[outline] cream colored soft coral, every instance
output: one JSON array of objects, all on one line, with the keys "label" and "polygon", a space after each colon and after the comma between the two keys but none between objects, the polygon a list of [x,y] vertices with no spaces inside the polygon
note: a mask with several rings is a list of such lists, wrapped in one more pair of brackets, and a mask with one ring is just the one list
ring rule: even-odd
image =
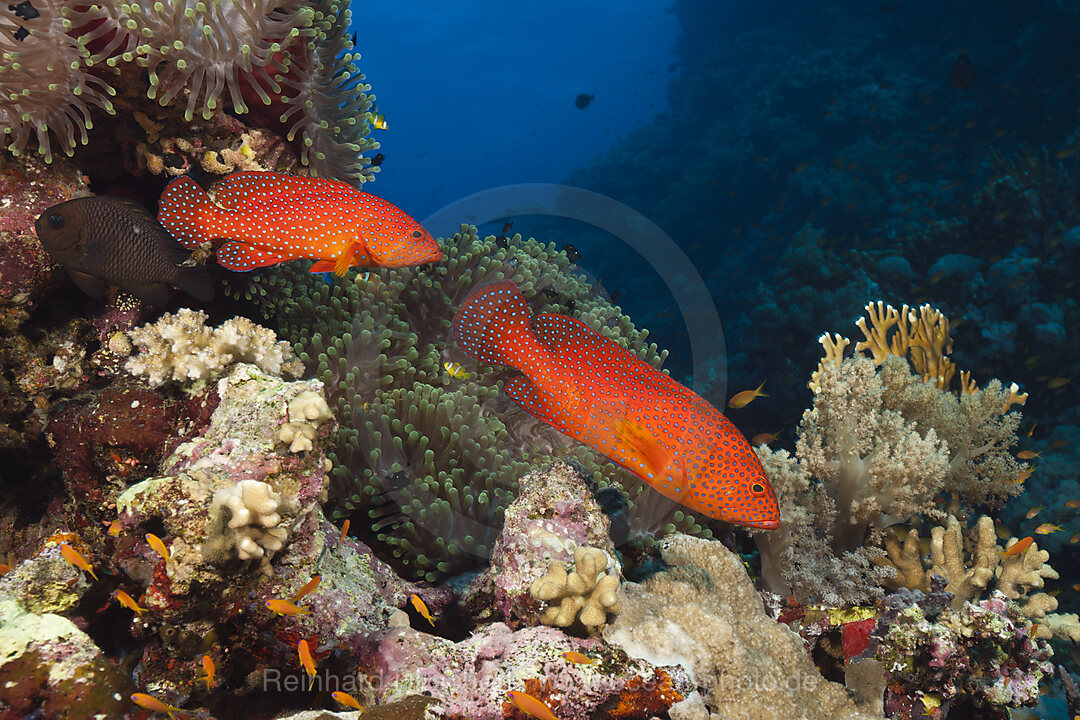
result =
[{"label": "cream colored soft coral", "polygon": [[288,343],[277,339],[274,332],[239,316],[226,321],[217,328],[206,327],[206,312],[182,308],[174,314],[166,313],[155,322],[133,329],[128,335],[141,352],[127,361],[125,368],[134,375],[145,375],[153,387],[172,380],[194,387],[221,373],[232,363],[249,362],[274,375],[299,377],[303,366],[294,356]]},{"label": "cream colored soft coral", "polygon": [[574,568],[570,573],[562,562],[552,562],[547,573],[532,583],[530,593],[535,599],[550,603],[539,620],[544,624],[560,627],[569,627],[577,620],[593,635],[605,625],[608,613],[617,613],[619,609],[617,594],[619,580],[617,575],[603,573],[608,564],[608,556],[602,549],[589,547],[577,547],[574,554]]}]

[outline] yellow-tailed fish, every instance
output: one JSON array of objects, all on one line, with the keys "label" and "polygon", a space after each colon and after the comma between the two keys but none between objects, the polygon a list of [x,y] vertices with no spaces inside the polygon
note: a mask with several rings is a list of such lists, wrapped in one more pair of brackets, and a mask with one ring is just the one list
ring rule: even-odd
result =
[{"label": "yellow-tailed fish", "polygon": [[461,380],[466,380],[471,377],[471,373],[465,371],[460,363],[456,362],[444,362],[443,366],[447,373],[452,377]]},{"label": "yellow-tailed fish", "polygon": [[596,659],[577,651],[568,651],[561,654],[561,657],[572,663],[581,664],[598,664]]},{"label": "yellow-tailed fish", "polygon": [[114,595],[119,602],[124,606],[134,611],[141,616],[141,615],[146,609],[139,606],[135,600],[128,594],[122,590],[116,590]]},{"label": "yellow-tailed fish", "polygon": [[270,600],[265,603],[268,608],[279,615],[283,616],[290,615],[312,614],[310,608],[303,606],[298,606],[288,600],[275,598]]},{"label": "yellow-tailed fish", "polygon": [[122,529],[121,523],[119,519],[114,519],[109,525],[107,530],[107,534],[112,537],[115,537],[119,535]]},{"label": "yellow-tailed fish", "polygon": [[558,720],[548,705],[531,695],[527,693],[519,691],[509,691],[507,694],[508,699],[523,712],[541,720]]},{"label": "yellow-tailed fish", "polygon": [[321,579],[321,575],[315,575],[312,579],[307,582],[304,586],[300,588],[292,598],[292,602],[295,603],[315,590],[318,586]]},{"label": "yellow-tailed fish", "polygon": [[1064,503],[1064,506],[1071,509],[1080,508],[1080,500],[1074,499],[1073,500],[1069,500]]},{"label": "yellow-tailed fish", "polygon": [[1024,450],[1017,453],[1016,458],[1023,460],[1028,460],[1036,458],[1040,456],[1039,452],[1032,450]]},{"label": "yellow-tailed fish", "polygon": [[135,693],[130,696],[132,702],[142,708],[155,712],[162,712],[167,714],[169,718],[175,719],[178,715],[184,718],[188,717],[186,713],[178,708],[167,704],[155,697],[144,693]]},{"label": "yellow-tailed fish", "polygon": [[419,614],[430,623],[433,628],[435,624],[425,603],[418,595],[414,593],[410,597],[410,602]]},{"label": "yellow-tailed fish", "polygon": [[363,708],[357,700],[352,696],[342,691],[336,691],[331,693],[331,697],[341,705],[358,710],[363,710]]},{"label": "yellow-tailed fish", "polygon": [[1047,522],[1040,525],[1034,530],[1034,533],[1044,535],[1061,531],[1061,526]]},{"label": "yellow-tailed fish", "polygon": [[729,399],[728,406],[733,409],[739,409],[744,407],[749,404],[758,397],[770,397],[760,391],[764,388],[765,381],[754,390],[745,390],[738,393]]},{"label": "yellow-tailed fish", "polygon": [[90,564],[82,554],[65,543],[60,543],[60,550],[63,557],[66,561],[75,567],[89,573],[96,581],[97,578]]},{"label": "yellow-tailed fish", "polygon": [[147,533],[145,537],[151,548],[163,558],[166,564],[169,564],[171,560],[168,550],[163,541],[157,536],[151,533]]},{"label": "yellow-tailed fish", "polygon": [[1025,515],[1025,519],[1031,519],[1038,515],[1041,511],[1043,509],[1042,506],[1036,506],[1029,509]]}]

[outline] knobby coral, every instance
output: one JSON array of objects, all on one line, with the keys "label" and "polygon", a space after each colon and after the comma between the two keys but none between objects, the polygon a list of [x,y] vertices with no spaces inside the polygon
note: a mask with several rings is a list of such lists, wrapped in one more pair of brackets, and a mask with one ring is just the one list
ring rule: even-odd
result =
[{"label": "knobby coral", "polygon": [[522,237],[479,239],[474,228],[464,225],[461,232],[440,242],[446,260],[433,268],[377,269],[330,284],[301,270],[285,270],[265,284],[257,278],[249,287],[268,313],[282,318],[282,332],[295,342],[297,354],[326,386],[330,404],[341,426],[333,461],[332,493],[338,500],[338,517],[352,517],[352,527],[397,558],[398,566],[429,580],[464,569],[486,559],[498,534],[504,510],[515,495],[517,480],[535,466],[560,455],[581,461],[601,487],[615,487],[627,495],[630,533],[646,535],[665,526],[695,533],[704,532],[690,514],[651,513],[658,495],[630,474],[517,408],[500,389],[517,372],[502,366],[479,365],[459,352],[451,336],[451,321],[461,303],[473,288],[504,278],[516,282],[534,311],[571,314],[658,368],[666,357],[619,309],[597,296],[562,251]]},{"label": "knobby coral", "polygon": [[158,386],[170,381],[182,382],[189,388],[200,385],[222,372],[233,362],[252,362],[271,374],[298,377],[302,368],[296,360],[288,343],[278,340],[274,332],[255,324],[246,318],[238,316],[226,321],[216,328],[206,327],[206,312],[182,308],[174,314],[165,313],[156,321],[132,330],[129,337],[141,352],[127,361],[125,367],[132,375],[146,375],[150,386]]},{"label": "knobby coral", "polygon": [[[971,504],[994,504],[1020,492],[1023,464],[1010,455],[1021,416],[1011,407],[1027,398],[993,380],[980,390],[964,372],[962,395],[945,389],[956,370],[946,356],[950,346],[945,318],[928,307],[917,313],[869,305],[872,327],[860,322],[867,340],[856,345],[856,357],[843,357],[850,341],[838,335],[820,338],[826,354],[812,378],[813,406],[802,415],[795,455],[761,446],[757,451],[781,500],[782,529],[757,535],[766,583],[775,591],[834,604],[856,603],[881,594],[881,583],[892,573],[879,563],[886,553],[878,546],[884,528],[918,514],[943,517],[936,503],[941,493],[950,492]],[[898,353],[912,357],[916,372]]]},{"label": "knobby coral", "polygon": [[1052,614],[1058,607],[1058,600],[1048,593],[1032,591],[1042,589],[1046,579],[1058,579],[1059,575],[1049,563],[1050,554],[1032,541],[1025,549],[1009,552],[1021,541],[1014,537],[1007,541],[1004,548],[998,547],[993,518],[982,515],[971,529],[965,528],[956,517],[950,515],[945,526],[936,526],[931,529],[929,558],[923,559],[918,532],[910,531],[901,542],[894,534],[887,534],[884,541],[888,560],[882,561],[896,568],[896,576],[885,584],[891,589],[902,587],[927,593],[931,591],[931,576],[942,576],[947,582],[944,590],[953,594],[952,607],[959,611],[967,601],[974,602],[992,589],[1017,602],[1025,616],[1035,620],[1035,633],[1041,637],[1058,637],[1076,639],[1080,632],[1075,616]]},{"label": "knobby coral", "polygon": [[569,573],[564,563],[554,560],[545,575],[533,582],[529,592],[535,599],[549,604],[540,617],[540,623],[566,628],[579,621],[590,634],[594,634],[604,627],[609,613],[616,614],[620,611],[617,596],[619,584],[619,575],[604,572],[608,565],[608,555],[599,548],[579,547],[575,550],[573,568]]},{"label": "knobby coral", "polygon": [[[375,170],[361,153],[379,147],[368,137],[371,100],[346,31],[350,22],[348,3],[337,0],[225,0],[208,4],[191,0],[169,0],[141,6],[108,0],[83,5],[65,0],[44,0],[9,6],[14,14],[0,16],[0,125],[10,137],[6,148],[18,156],[25,152],[34,134],[39,155],[52,160],[51,130],[64,153],[71,156],[79,141],[86,145],[94,111],[115,114],[114,97],[132,88],[165,106],[180,100],[187,121],[199,110],[205,119],[222,112],[227,100],[236,114],[249,112],[248,100],[264,105],[279,115],[289,140],[300,139],[302,161],[315,172],[358,183],[372,179]],[[146,71],[146,84],[132,71],[135,67]]]}]

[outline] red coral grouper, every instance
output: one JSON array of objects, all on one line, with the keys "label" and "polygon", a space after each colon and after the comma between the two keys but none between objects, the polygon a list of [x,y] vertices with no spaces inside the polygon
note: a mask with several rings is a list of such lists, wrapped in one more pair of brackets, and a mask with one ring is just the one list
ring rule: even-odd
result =
[{"label": "red coral grouper", "polygon": [[772,529],[779,525],[779,506],[758,458],[733,424],[703,398],[574,318],[555,314],[532,316],[516,284],[506,281],[482,287],[467,298],[454,320],[456,337],[465,351],[482,362],[510,365],[524,374],[507,383],[506,393],[529,413],[579,441],[594,448],[650,484],[663,495],[705,515],[736,524]]},{"label": "red coral grouper", "polygon": [[335,180],[262,172],[238,172],[216,183],[214,202],[189,176],[178,177],[167,186],[160,200],[158,221],[188,250],[210,241],[217,247],[218,263],[231,270],[244,271],[302,258],[317,258],[310,272],[332,271],[341,276],[352,266],[403,267],[442,260],[442,252],[430,234],[410,216],[390,203]]}]

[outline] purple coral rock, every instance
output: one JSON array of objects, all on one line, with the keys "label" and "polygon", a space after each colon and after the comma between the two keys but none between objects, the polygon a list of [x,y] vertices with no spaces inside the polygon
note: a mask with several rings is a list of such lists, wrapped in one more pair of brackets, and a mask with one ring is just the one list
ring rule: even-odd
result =
[{"label": "purple coral rock", "polygon": [[587,488],[584,480],[569,464],[558,462],[546,469],[532,472],[520,481],[520,494],[505,512],[503,529],[494,547],[489,568],[477,577],[466,592],[466,605],[475,608],[478,615],[491,614],[515,627],[538,624],[543,605],[529,595],[529,585],[546,573],[551,561],[572,562],[576,548],[585,546],[601,548],[612,559],[607,570],[621,573],[609,533],[609,521]]},{"label": "purple coral rock", "polygon": [[[427,694],[437,699],[448,717],[466,717],[472,720],[502,720],[507,691],[527,691],[542,680],[545,693],[559,699],[557,715],[562,720],[580,720],[591,717],[603,703],[621,692],[631,677],[653,677],[654,667],[641,660],[631,660],[621,651],[596,639],[585,640],[569,637],[557,629],[539,626],[513,631],[504,623],[494,623],[483,627],[467,639],[457,643],[412,629],[395,629],[385,634],[379,646],[376,668],[379,678],[379,702],[386,703],[416,694]],[[574,664],[561,657],[567,650],[588,653],[599,660],[596,664]],[[672,669],[673,682],[681,693],[692,689],[684,673]]]}]

